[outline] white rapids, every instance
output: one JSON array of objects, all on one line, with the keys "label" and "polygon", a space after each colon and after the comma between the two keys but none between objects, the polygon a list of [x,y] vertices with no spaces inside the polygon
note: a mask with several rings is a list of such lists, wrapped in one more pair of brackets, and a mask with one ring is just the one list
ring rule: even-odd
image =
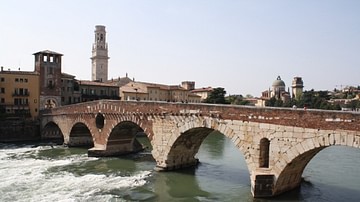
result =
[{"label": "white rapids", "polygon": [[[75,175],[66,171],[50,172],[51,168],[65,166],[82,162],[98,160],[95,158],[89,158],[84,154],[80,154],[67,156],[61,159],[41,158],[36,158],[37,153],[42,150],[51,149],[48,145],[34,148],[29,147],[21,148],[0,148],[0,201],[53,201],[106,201],[112,198],[111,194],[106,195],[113,190],[131,187],[143,186],[146,182],[146,178],[150,175],[150,171],[141,171],[130,176],[113,175],[95,174]],[[99,196],[98,192],[105,193]]]}]

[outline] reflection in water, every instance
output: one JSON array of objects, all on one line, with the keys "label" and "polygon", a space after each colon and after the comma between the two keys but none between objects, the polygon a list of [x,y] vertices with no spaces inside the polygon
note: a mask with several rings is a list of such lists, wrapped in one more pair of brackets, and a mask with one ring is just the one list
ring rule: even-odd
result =
[{"label": "reflection in water", "polygon": [[224,148],[225,146],[225,139],[227,139],[223,134],[218,131],[212,131],[206,138],[201,145],[201,149],[204,151],[205,151],[211,156],[214,158],[218,159],[223,157]]},{"label": "reflection in water", "polygon": [[190,200],[195,201],[202,201],[199,199],[210,196],[210,194],[200,188],[196,179],[194,178],[195,168],[190,168],[177,172],[170,172],[154,173],[155,180],[154,183],[155,192],[158,194],[157,201],[180,201],[192,199]]}]

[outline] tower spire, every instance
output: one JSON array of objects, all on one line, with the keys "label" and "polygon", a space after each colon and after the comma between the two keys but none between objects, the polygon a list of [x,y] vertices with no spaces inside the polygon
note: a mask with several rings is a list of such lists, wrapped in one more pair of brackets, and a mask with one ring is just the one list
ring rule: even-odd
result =
[{"label": "tower spire", "polygon": [[101,25],[96,25],[95,28],[95,40],[92,47],[92,58],[91,56],[92,64],[92,79],[93,81],[97,81],[104,82],[108,80],[108,48],[106,40],[106,35],[105,26]]}]

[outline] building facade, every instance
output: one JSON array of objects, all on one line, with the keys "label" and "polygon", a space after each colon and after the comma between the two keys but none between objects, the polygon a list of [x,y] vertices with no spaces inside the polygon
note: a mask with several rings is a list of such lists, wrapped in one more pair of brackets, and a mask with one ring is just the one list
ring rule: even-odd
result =
[{"label": "building facade", "polygon": [[79,86],[79,90],[81,95],[81,102],[85,102],[90,101],[102,99],[111,99],[118,100],[120,99],[119,94],[119,87],[113,84],[103,83],[99,82],[89,81],[79,80],[81,81],[76,81],[78,86]]},{"label": "building facade", "polygon": [[66,105],[73,104],[81,102],[81,94],[79,85],[77,81],[73,75],[62,73],[61,84],[62,84],[61,91],[61,103],[62,105]]},{"label": "building facade", "polygon": [[299,100],[303,93],[304,84],[303,86],[303,81],[301,77],[294,77],[293,81],[292,82],[292,96],[293,98]]},{"label": "building facade", "polygon": [[92,58],[91,56],[92,64],[92,79],[93,81],[106,82],[108,79],[108,46],[106,40],[106,35],[105,26],[99,25],[98,24],[95,28],[95,40],[92,47]]},{"label": "building facade", "polygon": [[195,94],[196,95],[200,96],[200,100],[203,101],[208,98],[210,94],[213,90],[213,88],[211,87],[202,87],[204,88],[200,88],[192,90],[191,89],[191,93]]},{"label": "building facade", "polygon": [[125,85],[120,88],[120,96],[122,100],[137,100],[152,101],[175,102],[183,102],[198,103],[201,101],[201,97],[195,94],[191,93],[192,92],[179,85],[167,85],[151,83],[131,81]]},{"label": "building facade", "polygon": [[0,110],[8,115],[16,117],[32,118],[34,120],[38,117],[39,107],[39,75],[37,72],[19,71],[5,71],[1,67],[0,78]]}]

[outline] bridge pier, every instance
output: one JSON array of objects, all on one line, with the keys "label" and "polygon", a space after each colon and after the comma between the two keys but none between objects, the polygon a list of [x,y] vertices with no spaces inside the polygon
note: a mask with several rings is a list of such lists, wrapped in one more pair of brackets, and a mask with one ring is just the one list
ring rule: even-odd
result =
[{"label": "bridge pier", "polygon": [[258,175],[253,176],[255,177],[251,177],[251,189],[252,195],[256,198],[266,197],[270,197],[274,196],[273,190],[274,186],[274,182],[275,176],[270,174],[260,174]]},{"label": "bridge pier", "polygon": [[88,156],[91,157],[103,157],[118,156],[123,155],[140,152],[144,149],[142,145],[135,139],[131,140],[133,141],[123,140],[112,141],[112,143],[105,146],[100,146],[94,147],[88,150]]},{"label": "bridge pier", "polygon": [[181,160],[171,159],[165,160],[165,162],[166,166],[161,165],[157,165],[155,168],[156,171],[168,171],[175,170],[183,168],[193,167],[198,165],[199,163],[199,159],[195,158],[191,158],[193,159],[179,159]]}]

